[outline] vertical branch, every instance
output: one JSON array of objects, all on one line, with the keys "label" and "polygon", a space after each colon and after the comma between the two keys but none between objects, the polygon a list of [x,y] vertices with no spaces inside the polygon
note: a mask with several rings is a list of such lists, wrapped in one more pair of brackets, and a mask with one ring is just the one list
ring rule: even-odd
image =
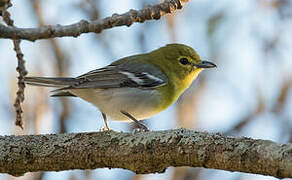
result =
[{"label": "vertical branch", "polygon": [[[25,87],[24,78],[27,73],[26,69],[25,68],[25,62],[23,58],[24,55],[23,54],[21,51],[20,46],[20,42],[22,42],[18,39],[14,39],[13,41],[14,47],[14,51],[16,52],[16,56],[18,60],[18,65],[16,69],[19,74],[18,79],[18,90],[16,94],[17,94],[14,105],[16,113],[16,120],[15,125],[21,127],[23,130],[23,125],[22,114],[23,110],[22,109],[21,104],[24,100],[24,91]],[[4,10],[2,12],[3,19],[5,23],[9,26],[14,26],[14,22],[13,21],[10,17],[10,13],[8,11]]]}]

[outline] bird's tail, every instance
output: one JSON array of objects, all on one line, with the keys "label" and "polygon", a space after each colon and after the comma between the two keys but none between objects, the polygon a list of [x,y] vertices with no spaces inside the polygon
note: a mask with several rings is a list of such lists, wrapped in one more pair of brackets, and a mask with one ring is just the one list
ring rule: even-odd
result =
[{"label": "bird's tail", "polygon": [[72,85],[77,82],[75,78],[60,78],[42,77],[24,77],[26,78],[24,80],[26,84],[38,86],[55,87],[61,88],[64,87]]},{"label": "bird's tail", "polygon": [[69,87],[75,83],[76,83],[77,80],[74,78],[59,78],[41,77],[25,77],[24,81],[25,81],[26,84],[38,86],[55,87],[59,89],[53,90],[54,94],[51,95],[51,97],[55,97],[70,96],[77,97],[71,93],[67,91],[62,91],[63,88]]}]

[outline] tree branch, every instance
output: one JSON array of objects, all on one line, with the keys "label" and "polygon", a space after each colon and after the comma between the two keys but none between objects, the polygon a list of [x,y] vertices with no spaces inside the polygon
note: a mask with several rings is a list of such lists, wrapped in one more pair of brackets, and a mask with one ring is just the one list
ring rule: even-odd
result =
[{"label": "tree branch", "polygon": [[[21,105],[21,104],[24,100],[24,91],[25,87],[24,78],[26,76],[27,72],[25,66],[25,61],[23,57],[24,56],[22,52],[20,46],[20,42],[22,42],[18,39],[13,39],[14,48],[18,62],[18,66],[17,66],[16,70],[19,74],[18,79],[18,89],[17,91],[14,105],[16,113],[16,119],[15,124],[23,129],[23,122],[22,115],[23,111]],[[1,14],[3,17],[4,22],[10,27],[14,27],[14,21],[11,19],[10,14],[9,12],[4,9],[4,10],[1,11]],[[7,3],[10,3],[6,7],[10,7],[9,6],[11,2],[6,0]]]},{"label": "tree branch", "polygon": [[50,38],[70,36],[76,37],[83,33],[90,33],[88,32],[101,33],[102,30],[124,25],[129,26],[136,22],[142,23],[146,20],[158,20],[163,16],[168,13],[173,13],[174,11],[183,7],[184,3],[188,2],[190,0],[165,0],[164,2],[153,6],[148,6],[141,10],[131,10],[123,14],[114,14],[110,17],[99,20],[89,22],[85,20],[81,20],[80,22],[69,25],[61,26],[63,25],[51,25],[45,26],[38,28],[21,28],[11,27],[5,26],[0,24],[0,38],[20,39],[24,39],[28,40],[33,41],[40,39],[45,39]]},{"label": "tree branch", "polygon": [[227,137],[220,134],[211,134],[204,132],[197,132],[185,129],[178,129],[176,130],[130,133],[115,132],[113,131],[88,133],[40,135],[10,136],[0,136],[0,173],[8,173],[14,175],[18,175],[25,172],[44,171],[57,171],[73,169],[118,168],[127,169],[137,173],[163,173],[168,166],[183,166],[200,167],[252,173],[274,176],[280,178],[292,177],[292,144],[277,144],[271,141],[246,138]]}]

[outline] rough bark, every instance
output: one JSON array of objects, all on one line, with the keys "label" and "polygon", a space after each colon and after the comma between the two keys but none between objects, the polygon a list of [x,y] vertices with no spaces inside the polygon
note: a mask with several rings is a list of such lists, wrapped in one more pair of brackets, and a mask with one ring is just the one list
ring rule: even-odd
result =
[{"label": "rough bark", "polygon": [[174,166],[176,167],[181,166],[200,167],[252,173],[274,176],[280,178],[292,177],[292,144],[278,144],[271,141],[263,140],[258,140],[242,137],[228,137],[221,134],[212,134],[204,132],[200,132],[184,129],[179,129],[175,130],[129,133],[116,132],[112,131],[87,133],[63,134],[39,135],[11,136],[0,136],[0,173],[8,173],[14,175],[22,174],[26,172],[43,171],[57,171],[73,169],[118,168],[127,169],[139,174],[152,173],[163,173],[167,167]]},{"label": "rough bark", "polygon": [[81,20],[80,22],[69,25],[49,25],[38,28],[21,28],[11,27],[5,26],[0,24],[0,38],[20,39],[24,39],[34,41],[39,39],[43,39],[69,36],[76,37],[83,33],[87,33],[91,32],[98,33],[102,32],[102,30],[107,29],[118,26],[130,26],[135,22],[139,22],[141,23],[147,20],[159,19],[163,16],[168,13],[173,13],[174,11],[183,7],[184,3],[188,2],[190,0],[165,0],[164,2],[153,6],[148,6],[141,10],[131,10],[123,14],[114,14],[110,17],[99,20],[89,22],[85,20]]},{"label": "rough bark", "polygon": [[[23,123],[22,114],[23,112],[21,104],[23,103],[24,99],[24,91],[25,87],[24,78],[26,76],[27,72],[25,66],[25,61],[23,57],[24,56],[22,52],[20,46],[20,42],[22,42],[18,39],[13,39],[14,50],[16,53],[16,54],[18,65],[16,69],[19,75],[18,78],[18,89],[17,91],[15,100],[14,105],[16,113],[16,119],[15,124],[23,129]],[[4,22],[9,26],[7,27],[14,27],[14,21],[11,19],[10,14],[5,8],[4,10],[1,10],[1,14],[3,17]],[[6,4],[7,2],[9,4],[5,7],[9,7],[10,0],[6,0]],[[0,1],[0,5],[2,4]]]}]

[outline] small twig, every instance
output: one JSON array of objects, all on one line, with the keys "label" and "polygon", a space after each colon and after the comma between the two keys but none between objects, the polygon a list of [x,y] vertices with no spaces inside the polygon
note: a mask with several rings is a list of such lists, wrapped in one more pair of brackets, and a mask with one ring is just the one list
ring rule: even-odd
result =
[{"label": "small twig", "polygon": [[40,39],[45,39],[59,37],[63,37],[67,36],[76,37],[84,33],[94,32],[95,33],[101,33],[103,30],[113,28],[111,27],[126,26],[130,26],[136,22],[142,23],[147,20],[158,20],[163,16],[169,13],[173,13],[174,11],[183,7],[184,3],[188,2],[190,0],[166,0],[159,4],[151,6],[150,5],[141,10],[134,10],[132,9],[127,12],[123,14],[113,14],[111,17],[107,17],[103,19],[91,21],[81,20],[80,22],[69,25],[49,25],[38,28],[21,28],[11,27],[5,26],[0,24],[0,38],[23,39],[33,41]]},{"label": "small twig", "polygon": [[10,0],[0,0],[0,16],[2,16],[3,12],[4,11],[13,5],[11,4]]},{"label": "small twig", "polygon": [[[25,68],[25,62],[23,58],[23,53],[21,52],[20,45],[20,40],[18,39],[13,39],[14,49],[15,53],[16,51],[16,56],[18,60],[18,65],[16,69],[19,74],[18,79],[18,90],[16,94],[17,94],[14,105],[16,112],[16,118],[15,125],[21,127],[23,130],[22,109],[21,104],[24,100],[24,87],[25,89],[24,77],[27,73],[26,69]],[[8,11],[4,10],[3,12],[2,10],[3,19],[8,26],[12,26],[12,28],[14,23],[13,21],[10,17],[10,13]]]}]

